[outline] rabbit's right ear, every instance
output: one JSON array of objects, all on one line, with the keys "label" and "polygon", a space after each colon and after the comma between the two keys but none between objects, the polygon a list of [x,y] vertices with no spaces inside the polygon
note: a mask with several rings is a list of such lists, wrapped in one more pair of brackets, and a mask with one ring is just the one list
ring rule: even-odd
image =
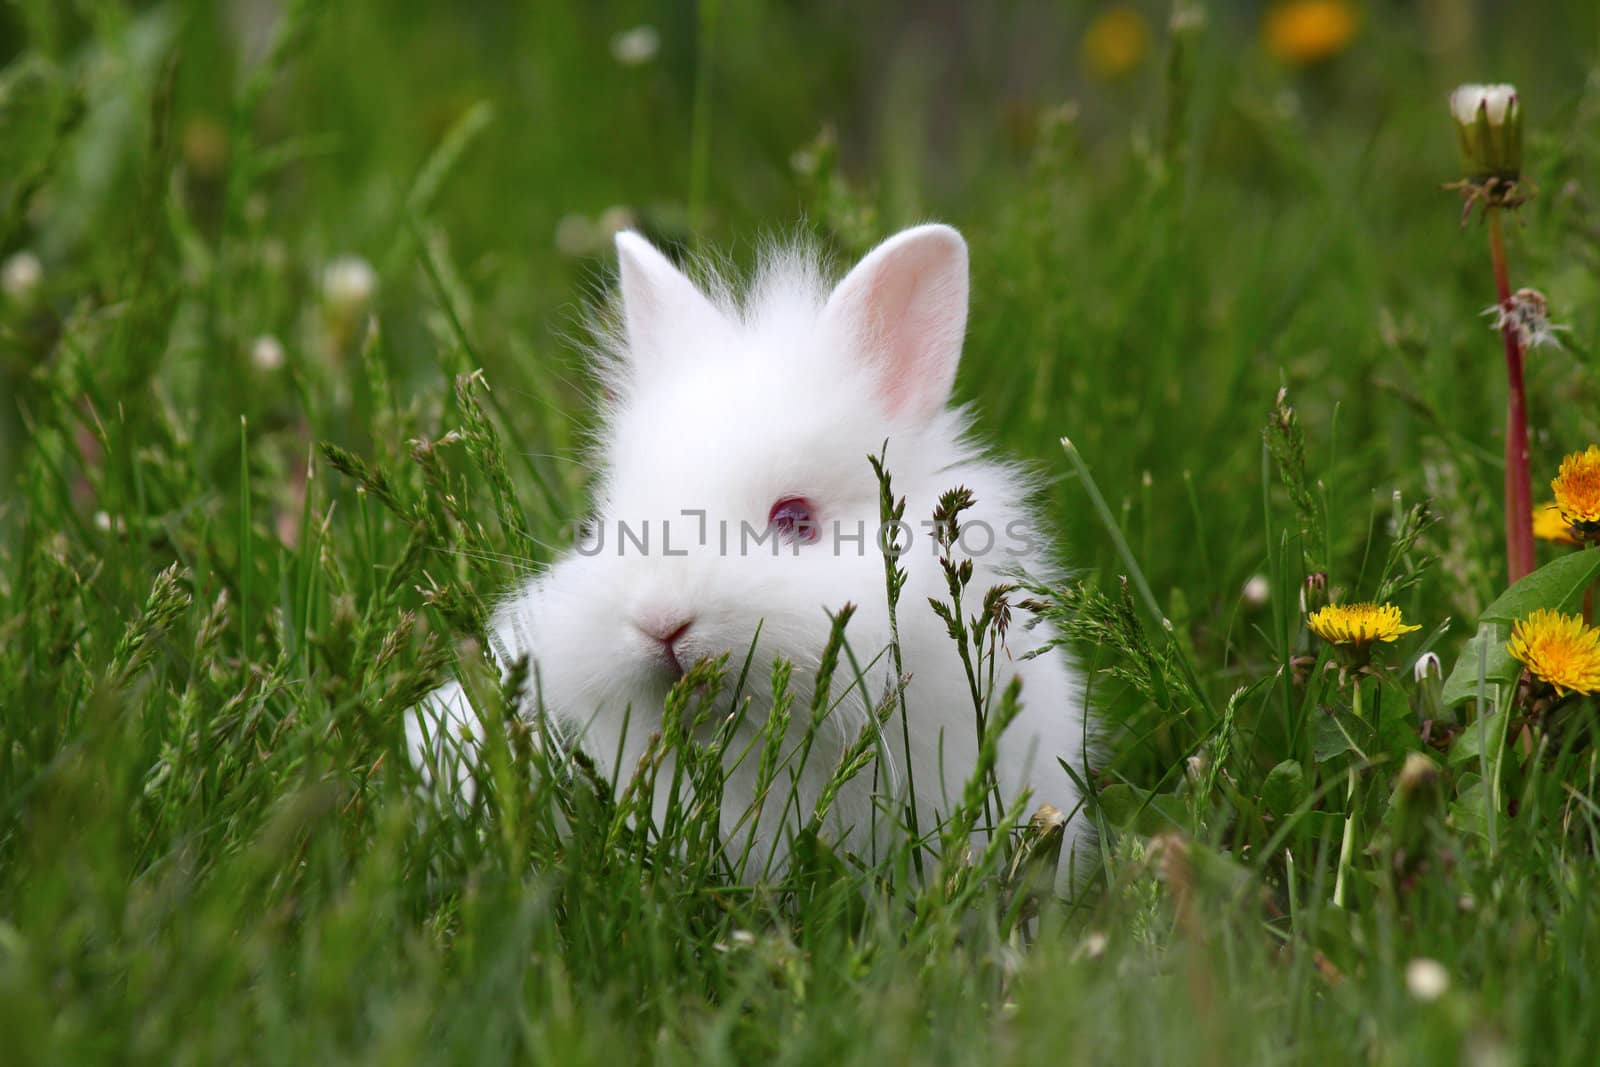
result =
[{"label": "rabbit's right ear", "polygon": [[624,324],[629,351],[635,358],[660,348],[668,338],[689,331],[702,330],[719,318],[719,312],[689,278],[643,237],[631,231],[622,231],[615,236]]},{"label": "rabbit's right ear", "polygon": [[949,401],[960,357],[968,307],[968,252],[960,233],[948,226],[933,224],[906,229],[878,245],[836,286],[823,311],[824,319],[863,348],[877,374],[879,395],[889,412],[926,420]]}]

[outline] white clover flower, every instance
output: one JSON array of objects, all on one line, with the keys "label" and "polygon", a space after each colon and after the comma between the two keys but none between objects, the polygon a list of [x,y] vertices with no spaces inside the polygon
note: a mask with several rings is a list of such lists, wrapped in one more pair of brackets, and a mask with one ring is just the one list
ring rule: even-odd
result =
[{"label": "white clover flower", "polygon": [[43,279],[43,266],[38,257],[30,251],[22,250],[7,258],[0,268],[0,288],[10,302],[22,307],[30,306]]},{"label": "white clover flower", "polygon": [[1248,606],[1252,608],[1259,608],[1267,604],[1270,599],[1271,589],[1270,583],[1266,576],[1257,574],[1250,577],[1244,584],[1241,590],[1241,600]]},{"label": "white clover flower", "polygon": [[376,291],[378,279],[375,271],[367,261],[357,256],[341,256],[328,264],[322,275],[322,293],[324,301],[332,312],[344,318],[353,319],[365,313],[372,301]]},{"label": "white clover flower", "polygon": [[619,33],[612,38],[610,46],[612,55],[616,62],[624,66],[638,66],[650,61],[658,54],[660,43],[659,32],[651,25],[640,25]]},{"label": "white clover flower", "polygon": [[1443,965],[1436,960],[1428,958],[1417,958],[1411,960],[1407,965],[1405,973],[1406,986],[1410,994],[1416,999],[1423,1002],[1432,1002],[1437,1000],[1447,992],[1451,984],[1449,974]]},{"label": "white clover flower", "polygon": [[265,373],[275,372],[282,367],[285,361],[285,350],[277,338],[271,335],[262,335],[253,341],[250,352],[250,359],[255,368]]}]

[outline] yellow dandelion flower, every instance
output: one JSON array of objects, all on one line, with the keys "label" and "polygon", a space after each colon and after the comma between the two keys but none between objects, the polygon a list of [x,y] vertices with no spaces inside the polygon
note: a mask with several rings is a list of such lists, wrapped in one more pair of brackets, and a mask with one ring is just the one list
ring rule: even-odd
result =
[{"label": "yellow dandelion flower", "polygon": [[1558,507],[1554,502],[1535,506],[1533,516],[1533,532],[1536,538],[1563,544],[1576,545],[1582,543],[1573,536],[1569,524],[1562,517]]},{"label": "yellow dandelion flower", "polygon": [[1552,610],[1540,609],[1515,622],[1507,650],[1537,678],[1553,686],[1559,695],[1571,692],[1588,694],[1600,690],[1600,629],[1586,626],[1581,615],[1566,615]]},{"label": "yellow dandelion flower", "polygon": [[1326,606],[1312,613],[1307,619],[1308,628],[1321,639],[1335,645],[1364,648],[1375,640],[1391,643],[1403,634],[1419,630],[1421,626],[1405,624],[1399,608],[1389,604],[1380,605],[1366,601],[1362,603]]},{"label": "yellow dandelion flower", "polygon": [[1586,451],[1569,455],[1563,460],[1556,477],[1551,484],[1560,516],[1583,538],[1600,538],[1600,446],[1591,444]]},{"label": "yellow dandelion flower", "polygon": [[1278,60],[1298,65],[1307,65],[1325,60],[1343,51],[1355,35],[1359,21],[1354,6],[1344,0],[1288,0],[1268,8],[1263,25],[1263,41],[1268,52]]},{"label": "yellow dandelion flower", "polygon": [[1129,73],[1138,66],[1148,50],[1150,35],[1147,21],[1137,10],[1125,5],[1117,5],[1109,8],[1092,21],[1082,41],[1083,58],[1092,74],[1106,80],[1113,80]]}]

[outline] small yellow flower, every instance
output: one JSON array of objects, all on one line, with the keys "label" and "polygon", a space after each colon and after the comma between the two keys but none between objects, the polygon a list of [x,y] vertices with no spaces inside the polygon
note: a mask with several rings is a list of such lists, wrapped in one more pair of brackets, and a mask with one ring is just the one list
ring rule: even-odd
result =
[{"label": "small yellow flower", "polygon": [[1263,39],[1267,51],[1278,60],[1298,65],[1308,65],[1328,59],[1344,50],[1356,34],[1358,19],[1353,5],[1343,0],[1288,0],[1269,7],[1263,25]]},{"label": "small yellow flower", "polygon": [[1574,692],[1587,694],[1600,690],[1600,629],[1586,626],[1581,615],[1566,615],[1548,609],[1540,609],[1515,622],[1507,650],[1537,678],[1553,686],[1559,695]]},{"label": "small yellow flower", "polygon": [[1146,20],[1137,10],[1125,5],[1117,5],[1109,8],[1092,21],[1082,41],[1083,58],[1092,73],[1103,80],[1113,80],[1129,73],[1138,66],[1148,49],[1150,35]]},{"label": "small yellow flower", "polygon": [[1389,604],[1380,605],[1367,602],[1342,605],[1329,605],[1314,612],[1307,619],[1308,628],[1320,638],[1332,644],[1363,649],[1375,640],[1391,643],[1403,634],[1419,630],[1421,626],[1405,624],[1399,608]]},{"label": "small yellow flower", "polygon": [[1535,506],[1533,516],[1533,532],[1536,538],[1563,544],[1576,545],[1582,543],[1573,536],[1569,525],[1562,517],[1559,509],[1555,503],[1551,502]]},{"label": "small yellow flower", "polygon": [[1551,484],[1560,516],[1581,538],[1600,538],[1600,446],[1591,444],[1586,451],[1569,455],[1563,460],[1556,477]]}]

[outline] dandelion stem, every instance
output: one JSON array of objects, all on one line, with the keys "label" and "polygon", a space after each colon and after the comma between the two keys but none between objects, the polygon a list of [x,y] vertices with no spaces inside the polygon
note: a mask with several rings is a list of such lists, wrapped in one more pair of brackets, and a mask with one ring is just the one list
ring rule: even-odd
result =
[{"label": "dandelion stem", "polygon": [[[1352,863],[1355,837],[1357,773],[1354,761],[1356,757],[1352,753],[1350,765],[1347,770],[1347,812],[1342,834],[1333,900],[1334,907],[1342,909],[1346,907],[1346,889],[1348,873]],[[1361,693],[1361,680],[1358,674],[1353,685],[1353,715],[1359,720],[1362,716]]]},{"label": "dandelion stem", "polygon": [[1499,209],[1491,205],[1486,212],[1497,295],[1502,320],[1501,329],[1505,349],[1508,378],[1508,402],[1505,441],[1505,514],[1509,581],[1514,583],[1534,570],[1534,546],[1532,530],[1532,503],[1522,347],[1513,318],[1513,306]]}]

